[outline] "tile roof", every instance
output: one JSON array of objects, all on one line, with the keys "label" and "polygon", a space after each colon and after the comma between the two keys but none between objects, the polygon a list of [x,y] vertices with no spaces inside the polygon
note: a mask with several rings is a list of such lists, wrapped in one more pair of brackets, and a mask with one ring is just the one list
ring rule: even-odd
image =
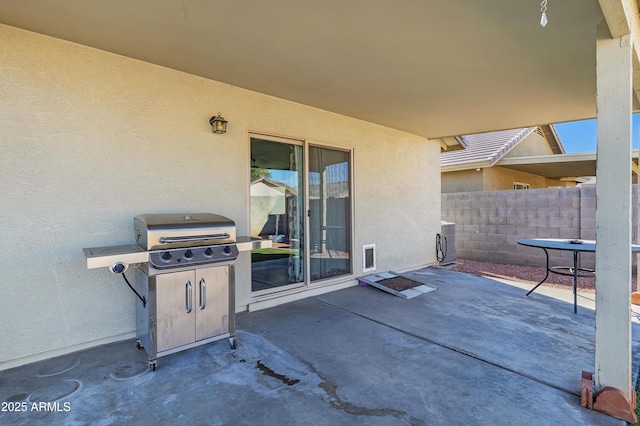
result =
[{"label": "tile roof", "polygon": [[467,149],[441,153],[441,167],[446,167],[461,166],[466,164],[470,166],[491,166],[497,162],[521,141],[537,129],[537,126],[533,127],[523,128],[462,136],[463,141],[467,144]]}]

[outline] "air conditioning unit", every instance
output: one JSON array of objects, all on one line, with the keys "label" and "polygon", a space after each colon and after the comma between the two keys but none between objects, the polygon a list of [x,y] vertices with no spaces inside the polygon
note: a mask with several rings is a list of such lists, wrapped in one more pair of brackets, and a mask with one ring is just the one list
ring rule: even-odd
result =
[{"label": "air conditioning unit", "polygon": [[441,265],[445,265],[453,263],[457,260],[456,255],[455,232],[455,223],[441,221],[441,233],[436,236],[436,253],[437,259]]}]

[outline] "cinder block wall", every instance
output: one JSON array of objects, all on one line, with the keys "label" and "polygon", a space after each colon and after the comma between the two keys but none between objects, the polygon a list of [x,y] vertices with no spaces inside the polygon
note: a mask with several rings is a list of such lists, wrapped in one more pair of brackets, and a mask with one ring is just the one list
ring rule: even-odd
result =
[{"label": "cinder block wall", "polygon": [[[456,256],[461,259],[523,265],[543,266],[545,262],[544,252],[540,249],[517,245],[517,239],[530,238],[595,239],[596,196],[595,185],[584,185],[579,187],[569,188],[554,188],[512,191],[468,192],[442,194],[442,220],[456,224]],[[572,265],[572,254],[569,252],[549,251],[551,265]],[[637,242],[637,185],[633,187],[633,242]],[[581,255],[581,267],[595,268],[595,254],[585,253]]]}]

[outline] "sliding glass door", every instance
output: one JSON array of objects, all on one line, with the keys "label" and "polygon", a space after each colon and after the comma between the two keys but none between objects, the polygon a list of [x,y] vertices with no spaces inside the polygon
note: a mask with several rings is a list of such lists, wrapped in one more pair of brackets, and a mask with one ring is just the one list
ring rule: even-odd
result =
[{"label": "sliding glass door", "polygon": [[323,280],[352,273],[351,166],[351,152],[315,146],[305,146],[304,142],[267,137],[255,136],[250,139],[251,165],[250,212],[252,237],[271,239],[273,248],[252,251],[252,295],[261,295],[311,284]]},{"label": "sliding glass door", "polygon": [[302,172],[304,161],[303,145],[275,141],[258,138],[251,138],[251,185],[250,192],[251,236],[272,239],[272,248],[252,251],[252,293],[259,294],[303,285],[304,281],[304,176]]},{"label": "sliding glass door", "polygon": [[309,201],[310,277],[311,281],[320,280],[351,273],[351,181],[350,152],[312,146],[309,149],[308,171]]}]

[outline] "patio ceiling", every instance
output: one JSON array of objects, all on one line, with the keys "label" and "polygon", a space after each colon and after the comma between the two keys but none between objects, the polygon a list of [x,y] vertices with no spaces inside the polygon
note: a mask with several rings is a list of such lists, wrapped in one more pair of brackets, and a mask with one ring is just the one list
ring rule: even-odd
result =
[{"label": "patio ceiling", "polygon": [[[522,157],[503,158],[494,165],[528,173],[543,176],[550,179],[560,179],[566,177],[596,176],[596,153],[582,153],[578,154],[568,154]],[[632,171],[634,178],[638,175],[638,150],[634,150],[632,157]]]},{"label": "patio ceiling", "polygon": [[585,154],[572,154],[552,155],[531,157],[505,158],[495,164],[498,166],[546,177],[550,179],[560,179],[564,177],[592,176],[596,175],[596,153],[589,153]]},{"label": "patio ceiling", "polygon": [[258,0],[237,1],[171,0],[25,0],[0,2],[0,23],[52,36],[375,123],[431,138],[505,129],[595,117],[595,49],[596,25],[604,19],[598,0],[558,0],[548,2],[548,26],[540,27],[540,0],[443,0],[421,1],[363,0],[342,1]]}]

